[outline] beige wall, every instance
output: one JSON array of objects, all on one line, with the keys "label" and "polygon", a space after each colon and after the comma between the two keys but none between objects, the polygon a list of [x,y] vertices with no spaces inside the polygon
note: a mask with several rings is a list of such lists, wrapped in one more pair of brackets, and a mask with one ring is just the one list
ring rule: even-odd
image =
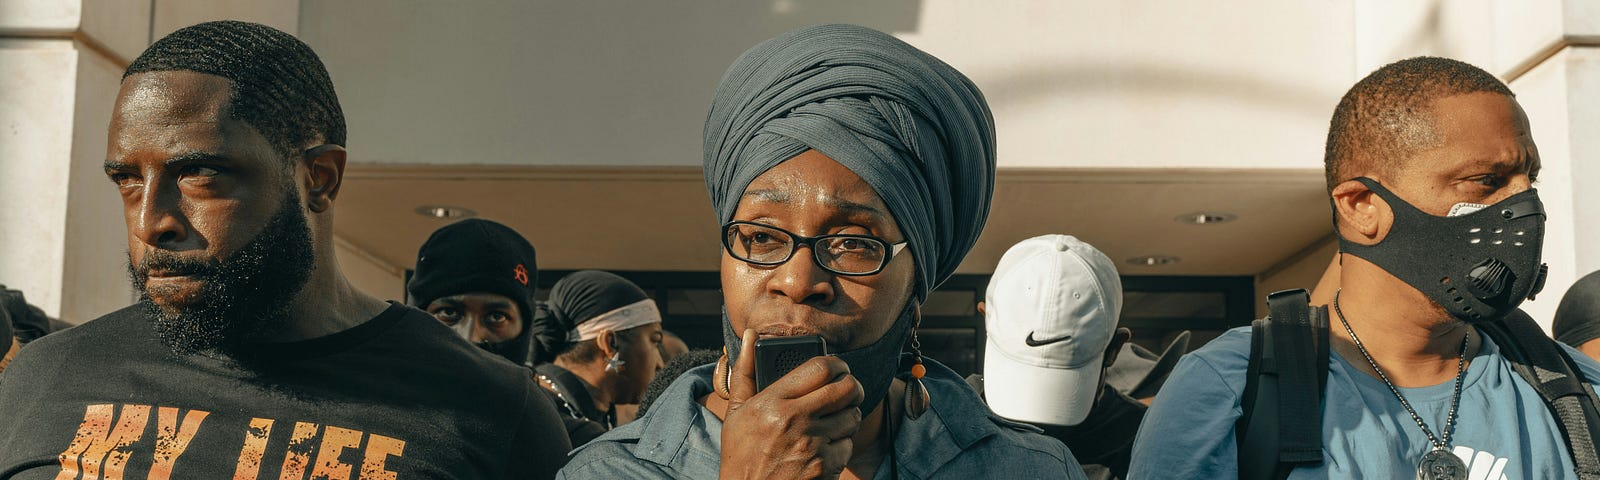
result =
[{"label": "beige wall", "polygon": [[465,9],[452,2],[306,2],[301,17],[301,36],[321,54],[340,93],[350,126],[352,161],[374,164],[592,166],[699,166],[702,126],[714,86],[729,63],[751,45],[797,26],[829,22],[857,23],[885,30],[936,55],[966,73],[986,92],[1000,133],[999,164],[1005,167],[1186,168],[1318,168],[1327,117],[1342,90],[1354,79],[1354,10],[1347,2],[1258,0],[1170,1],[1039,0],[999,2],[966,0],[786,1],[713,0],[697,2],[484,2]]},{"label": "beige wall", "polygon": [[341,271],[350,282],[359,289],[369,294],[383,299],[400,301],[404,301],[404,268],[386,262],[357,246],[340,237],[335,237],[335,254]]}]

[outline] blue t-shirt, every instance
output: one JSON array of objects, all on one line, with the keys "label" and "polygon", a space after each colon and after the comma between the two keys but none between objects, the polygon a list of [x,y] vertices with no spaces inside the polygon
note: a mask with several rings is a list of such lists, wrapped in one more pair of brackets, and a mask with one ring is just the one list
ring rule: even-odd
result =
[{"label": "blue t-shirt", "polygon": [[[1148,412],[1136,437],[1129,479],[1170,478],[1237,478],[1236,421],[1241,414],[1240,397],[1245,386],[1251,339],[1250,327],[1235,328],[1181,359]],[[1507,362],[1494,343],[1485,337],[1482,346],[1470,362],[1463,383],[1458,417],[1451,443],[1454,452],[1468,466],[1471,480],[1575,478],[1574,468],[1556,421],[1538,395]],[[1323,423],[1323,464],[1292,471],[1291,479],[1328,478],[1414,478],[1418,459],[1433,446],[1383,382],[1355,368],[1336,353],[1330,357]],[[1399,389],[1435,435],[1440,435],[1451,404],[1454,380],[1433,386]],[[1600,364],[1563,344],[1587,379],[1600,378]]]}]

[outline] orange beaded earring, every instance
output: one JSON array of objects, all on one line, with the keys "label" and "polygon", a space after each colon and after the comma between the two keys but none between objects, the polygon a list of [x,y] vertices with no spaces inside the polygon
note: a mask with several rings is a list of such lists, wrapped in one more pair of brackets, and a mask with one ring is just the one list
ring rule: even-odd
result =
[{"label": "orange beaded earring", "polygon": [[920,342],[917,336],[917,330],[920,326],[920,308],[917,309],[915,318],[916,324],[911,332],[910,346],[913,357],[913,364],[911,368],[911,378],[906,381],[906,389],[904,395],[904,412],[907,418],[916,420],[927,411],[931,403],[929,395],[921,379],[926,375],[926,368],[923,364],[920,348]]}]

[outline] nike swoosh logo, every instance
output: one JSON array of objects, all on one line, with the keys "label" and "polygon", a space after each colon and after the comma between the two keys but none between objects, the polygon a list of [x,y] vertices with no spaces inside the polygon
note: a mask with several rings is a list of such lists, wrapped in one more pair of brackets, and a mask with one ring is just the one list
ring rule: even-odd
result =
[{"label": "nike swoosh logo", "polygon": [[1056,343],[1070,339],[1073,336],[1068,335],[1058,338],[1042,341],[1035,340],[1033,337],[1033,332],[1030,332],[1028,336],[1025,340],[1026,344],[1031,347],[1036,347]]}]

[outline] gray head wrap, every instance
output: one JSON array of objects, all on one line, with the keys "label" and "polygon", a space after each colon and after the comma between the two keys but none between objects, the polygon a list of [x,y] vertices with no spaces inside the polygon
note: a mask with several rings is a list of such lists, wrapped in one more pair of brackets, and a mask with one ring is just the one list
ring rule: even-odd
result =
[{"label": "gray head wrap", "polygon": [[748,184],[771,167],[813,148],[856,173],[876,191],[907,238],[918,272],[914,298],[920,300],[951,275],[982,232],[991,200],[996,162],[993,118],[980,91],[969,79],[942,61],[887,34],[855,25],[823,25],[798,29],[759,44],[740,57],[727,71],[716,91],[704,131],[704,172],[708,191],[721,224],[730,221]]}]

